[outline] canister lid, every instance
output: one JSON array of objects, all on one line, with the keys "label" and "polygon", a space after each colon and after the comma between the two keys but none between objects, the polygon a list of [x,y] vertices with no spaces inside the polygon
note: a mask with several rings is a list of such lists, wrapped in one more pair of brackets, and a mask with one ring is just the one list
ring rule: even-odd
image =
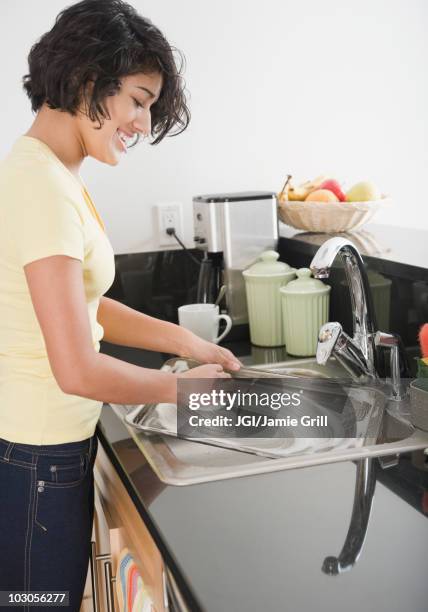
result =
[{"label": "canister lid", "polygon": [[311,294],[328,293],[332,288],[328,285],[324,284],[321,280],[313,278],[311,275],[311,270],[308,268],[299,268],[296,272],[298,278],[289,282],[286,286],[280,288],[281,293],[290,294]]},{"label": "canister lid", "polygon": [[284,262],[277,261],[279,257],[279,253],[273,250],[267,250],[262,253],[259,258],[259,261],[252,265],[250,267],[243,271],[244,276],[251,276],[264,277],[286,275],[290,274],[295,275],[295,270]]}]

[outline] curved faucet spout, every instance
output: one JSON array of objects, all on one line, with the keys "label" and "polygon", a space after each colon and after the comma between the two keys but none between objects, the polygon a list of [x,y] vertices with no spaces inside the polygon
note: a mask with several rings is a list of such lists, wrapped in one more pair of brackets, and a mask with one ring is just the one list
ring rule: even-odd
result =
[{"label": "curved faucet spout", "polygon": [[322,571],[326,574],[331,575],[337,575],[352,568],[359,558],[367,532],[371,511],[376,482],[376,475],[375,466],[372,458],[367,458],[358,462],[357,467],[356,479],[353,508],[347,536],[341,552],[338,557],[332,556],[325,557],[322,567]]},{"label": "curved faucet spout", "polygon": [[360,254],[356,246],[350,241],[342,237],[333,237],[325,242],[316,253],[310,265],[311,271],[316,278],[328,278],[331,267],[337,255],[340,255],[343,262],[346,276],[349,287],[353,314],[353,341],[360,349],[368,365],[368,372],[372,377],[376,377],[376,369],[375,365],[376,355],[373,338],[376,328],[376,321],[367,274]]},{"label": "curved faucet spout", "polygon": [[330,269],[336,257],[341,251],[343,249],[348,249],[352,251],[355,257],[364,268],[364,265],[360,254],[356,246],[348,239],[341,237],[334,237],[327,240],[320,246],[311,263],[310,267],[314,274],[321,274],[325,278],[329,276]]}]

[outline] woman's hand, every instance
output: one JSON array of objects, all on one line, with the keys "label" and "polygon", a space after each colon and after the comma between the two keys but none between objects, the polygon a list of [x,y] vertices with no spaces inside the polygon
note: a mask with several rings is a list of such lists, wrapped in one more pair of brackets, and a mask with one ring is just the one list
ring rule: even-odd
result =
[{"label": "woman's hand", "polygon": [[[233,354],[230,350],[200,338],[193,333],[191,340],[188,344],[187,350],[184,355],[202,363],[218,364],[227,370],[236,371],[240,369],[243,365]],[[196,369],[195,367],[192,371]]]},{"label": "woman's hand", "polygon": [[210,363],[192,368],[183,373],[177,375],[178,378],[199,378],[203,379],[212,378],[231,378],[231,375],[223,370],[223,367],[217,364]]}]

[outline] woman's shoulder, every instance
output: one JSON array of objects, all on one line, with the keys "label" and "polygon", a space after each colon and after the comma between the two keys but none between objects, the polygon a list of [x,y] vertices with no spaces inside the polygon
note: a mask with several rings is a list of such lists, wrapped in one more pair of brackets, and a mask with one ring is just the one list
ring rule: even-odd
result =
[{"label": "woman's shoulder", "polygon": [[78,192],[79,188],[76,181],[66,169],[60,164],[46,157],[28,154],[19,156],[10,155],[3,160],[0,164],[0,184],[2,188],[33,189],[40,189],[55,190],[71,192]]},{"label": "woman's shoulder", "polygon": [[30,151],[25,154],[14,155],[13,152],[0,163],[0,201],[2,206],[16,205],[17,200],[22,201],[31,200],[29,201],[42,200],[48,205],[50,201],[58,204],[62,201],[71,203],[80,210],[82,206],[82,191],[76,180],[61,163],[39,154]]}]

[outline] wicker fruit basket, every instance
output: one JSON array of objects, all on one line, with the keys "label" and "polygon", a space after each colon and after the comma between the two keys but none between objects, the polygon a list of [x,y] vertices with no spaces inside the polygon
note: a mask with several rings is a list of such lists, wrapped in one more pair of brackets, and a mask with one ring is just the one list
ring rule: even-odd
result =
[{"label": "wicker fruit basket", "polygon": [[392,202],[388,196],[383,195],[381,200],[360,202],[328,202],[292,201],[278,202],[278,215],[282,222],[296,229],[321,233],[331,233],[357,230],[369,221],[380,207]]}]

